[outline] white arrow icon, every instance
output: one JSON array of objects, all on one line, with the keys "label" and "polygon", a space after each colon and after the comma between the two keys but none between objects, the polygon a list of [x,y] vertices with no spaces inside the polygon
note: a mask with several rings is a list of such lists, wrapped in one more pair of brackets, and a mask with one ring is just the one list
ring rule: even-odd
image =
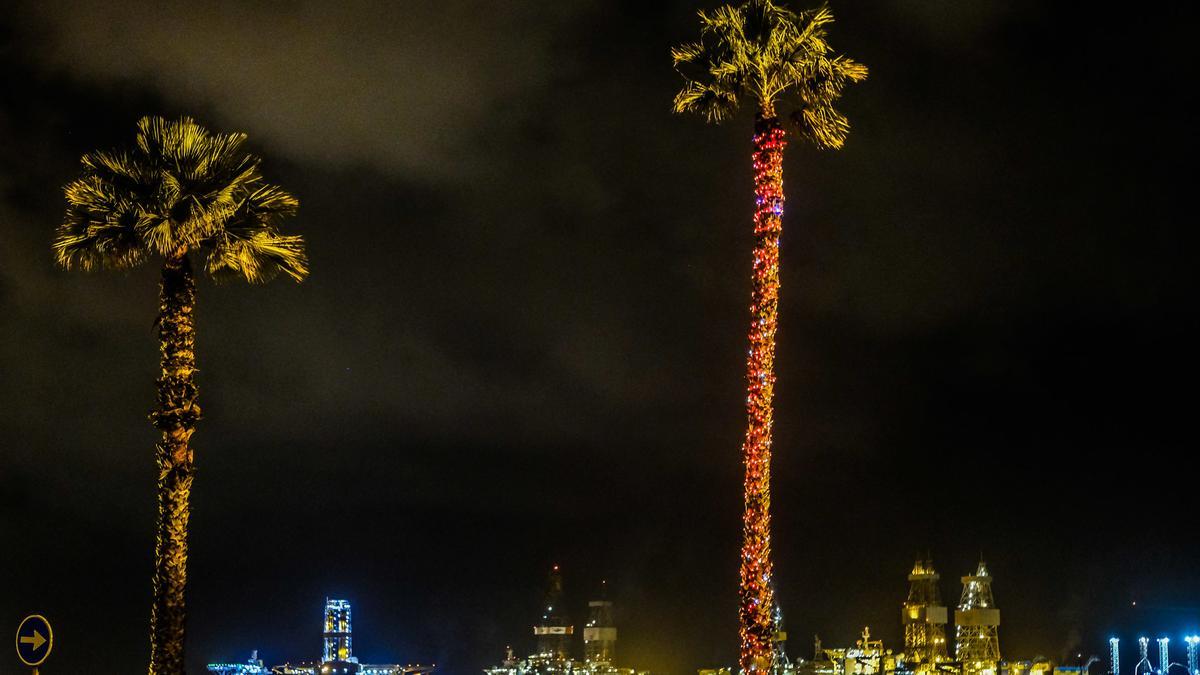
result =
[{"label": "white arrow icon", "polygon": [[36,629],[34,629],[32,637],[24,636],[20,637],[20,644],[31,644],[33,645],[32,649],[36,651],[47,641]]}]

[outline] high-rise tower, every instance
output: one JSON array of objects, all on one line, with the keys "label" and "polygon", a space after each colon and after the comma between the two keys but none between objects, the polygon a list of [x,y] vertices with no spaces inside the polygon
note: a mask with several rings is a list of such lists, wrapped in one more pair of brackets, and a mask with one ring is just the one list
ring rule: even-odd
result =
[{"label": "high-rise tower", "polygon": [[917,560],[908,578],[910,587],[907,599],[902,607],[906,657],[915,670],[926,671],[938,663],[948,660],[945,633],[945,626],[947,622],[947,608],[942,604],[938,582],[940,578],[930,560]]},{"label": "high-rise tower", "polygon": [[351,610],[350,603],[346,600],[337,600],[327,598],[324,612],[323,635],[323,662],[330,662],[336,661],[353,663],[357,662],[352,652],[351,623]]},{"label": "high-rise tower", "polygon": [[995,607],[991,587],[991,579],[984,561],[980,561],[975,574],[962,577],[963,591],[959,606],[955,613],[956,633],[956,657],[962,664],[964,674],[994,675],[997,671],[1000,655],[998,644],[998,627],[1000,623],[1000,612]]},{"label": "high-rise tower", "polygon": [[537,639],[537,657],[557,661],[567,660],[569,656],[569,640],[573,633],[573,629],[562,603],[563,585],[558,565],[554,565],[549,577],[542,619],[532,630]]}]

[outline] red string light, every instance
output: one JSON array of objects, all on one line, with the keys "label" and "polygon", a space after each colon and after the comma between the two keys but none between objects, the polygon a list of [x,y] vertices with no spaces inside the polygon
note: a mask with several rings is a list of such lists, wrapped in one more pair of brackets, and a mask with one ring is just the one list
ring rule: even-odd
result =
[{"label": "red string light", "polygon": [[748,424],[743,450],[745,469],[744,491],[743,544],[740,569],[740,668],[744,672],[769,670],[772,658],[773,616],[772,567],[770,557],[770,463],[773,416],[772,404],[775,380],[774,361],[779,283],[779,246],[784,200],[782,177],[783,152],[786,145],[785,132],[775,117],[757,120],[752,158],[756,198],[754,218],[755,241],[747,374],[747,402]]}]

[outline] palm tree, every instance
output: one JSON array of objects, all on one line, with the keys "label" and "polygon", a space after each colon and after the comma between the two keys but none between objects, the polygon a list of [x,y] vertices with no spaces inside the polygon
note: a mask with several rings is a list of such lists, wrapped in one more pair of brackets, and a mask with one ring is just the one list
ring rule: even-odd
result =
[{"label": "palm tree", "polygon": [[151,621],[150,675],[180,675],[184,673],[185,597],[189,506],[194,467],[190,439],[202,412],[197,402],[194,317],[195,290],[191,259],[193,253],[210,275],[263,283],[281,272],[298,282],[308,275],[303,238],[279,233],[280,222],[297,211],[298,200],[280,187],[265,182],[260,172],[260,159],[242,150],[246,135],[211,133],[188,117],[175,120],[144,116],[138,123],[134,148],[89,153],[82,157],[82,175],[65,187],[67,210],[52,247],[58,263],[66,269],[133,268],[152,258],[162,259],[158,328],[162,370],[157,381],[157,404],[149,417],[163,436],[156,450],[158,507]]},{"label": "palm tree", "polygon": [[701,40],[674,48],[671,57],[686,83],[674,99],[674,112],[698,112],[716,124],[732,117],[742,99],[749,99],[757,107],[752,159],[756,197],[749,356],[747,362],[748,395],[747,400],[748,426],[742,451],[745,463],[743,537],[740,567],[740,668],[745,672],[771,669],[774,603],[770,551],[769,485],[775,341],[779,283],[779,246],[783,210],[782,159],[787,137],[775,110],[780,103],[796,108],[792,116],[801,137],[821,148],[840,148],[849,130],[848,119],[833,107],[846,83],[866,79],[867,67],[833,53],[826,39],[826,28],[834,19],[827,7],[796,13],[769,0],[748,0],[737,6],[722,6],[710,12],[700,11]]}]

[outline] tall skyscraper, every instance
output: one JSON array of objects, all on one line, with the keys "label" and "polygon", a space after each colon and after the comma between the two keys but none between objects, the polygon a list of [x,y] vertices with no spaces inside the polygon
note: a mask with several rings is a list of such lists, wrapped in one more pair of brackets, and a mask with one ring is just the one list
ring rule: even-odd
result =
[{"label": "tall skyscraper", "polygon": [[346,600],[327,599],[325,604],[323,642],[323,662],[340,661],[354,663],[358,662],[352,654],[351,620],[351,610],[350,603]]}]

